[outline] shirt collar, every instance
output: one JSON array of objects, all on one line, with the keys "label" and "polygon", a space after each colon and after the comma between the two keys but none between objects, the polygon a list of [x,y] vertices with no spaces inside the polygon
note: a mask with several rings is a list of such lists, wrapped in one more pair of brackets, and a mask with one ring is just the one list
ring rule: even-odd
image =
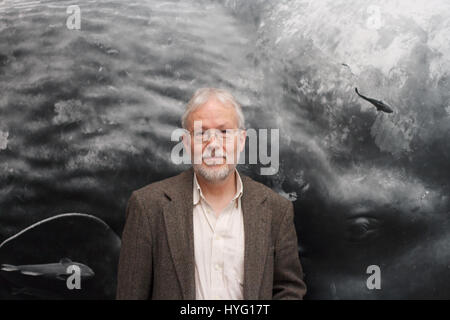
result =
[{"label": "shirt collar", "polygon": [[[200,185],[199,186],[197,179],[196,174],[194,171],[193,196],[193,204],[195,205],[199,202],[201,198],[206,201],[206,200],[202,192]],[[233,198],[232,201],[236,200],[236,199],[241,197],[243,192],[243,186],[241,178],[236,168],[235,170],[237,179],[236,184],[236,193]]]}]

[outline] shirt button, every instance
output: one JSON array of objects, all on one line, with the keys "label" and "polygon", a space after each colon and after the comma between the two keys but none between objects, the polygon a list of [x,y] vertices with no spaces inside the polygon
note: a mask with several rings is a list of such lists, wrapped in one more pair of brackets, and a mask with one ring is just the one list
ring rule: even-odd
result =
[{"label": "shirt button", "polygon": [[216,264],[215,267],[216,270],[220,270],[221,268],[222,267],[218,264]]},{"label": "shirt button", "polygon": [[216,240],[220,240],[222,238],[218,235],[216,235],[215,238]]}]

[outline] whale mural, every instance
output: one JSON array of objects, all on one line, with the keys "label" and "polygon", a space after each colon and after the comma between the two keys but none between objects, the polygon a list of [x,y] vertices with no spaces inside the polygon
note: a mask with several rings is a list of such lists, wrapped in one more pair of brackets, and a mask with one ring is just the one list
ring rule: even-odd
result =
[{"label": "whale mural", "polygon": [[[190,96],[198,87],[221,87],[230,90],[242,104],[247,128],[279,128],[280,167],[275,175],[260,176],[261,163],[240,165],[239,170],[294,201],[296,227],[308,291],[306,299],[450,299],[450,57],[450,3],[445,0],[392,1],[320,0],[263,1],[257,0],[228,0],[38,1],[33,3],[0,0],[0,242],[8,239],[29,226],[66,212],[83,212],[102,220],[109,228],[104,237],[96,238],[97,227],[73,230],[64,218],[48,229],[35,229],[40,241],[12,242],[9,248],[19,260],[4,259],[0,248],[0,263],[17,266],[56,263],[65,257],[88,266],[95,274],[93,281],[103,274],[104,280],[85,292],[90,298],[114,298],[114,261],[124,223],[126,203],[132,191],[147,184],[177,174],[187,167],[171,162],[170,153],[176,142],[171,140],[172,131],[180,126],[180,117]],[[103,245],[112,258],[97,254],[84,258],[97,245]],[[0,288],[2,298],[28,298],[33,295],[15,294]],[[80,29],[70,27],[77,10],[67,10],[74,5],[79,7]],[[51,246],[53,232],[65,237],[58,239],[60,251]],[[39,250],[46,259],[28,259],[32,250]],[[77,256],[64,251],[77,248]]]}]

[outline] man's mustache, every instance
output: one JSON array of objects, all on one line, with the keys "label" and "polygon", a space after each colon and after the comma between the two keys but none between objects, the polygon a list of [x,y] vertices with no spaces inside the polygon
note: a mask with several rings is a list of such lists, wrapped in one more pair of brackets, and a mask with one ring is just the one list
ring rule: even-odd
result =
[{"label": "man's mustache", "polygon": [[209,148],[211,149],[207,149],[203,152],[202,157],[203,159],[212,158],[227,158],[227,155],[222,151],[217,149]]}]

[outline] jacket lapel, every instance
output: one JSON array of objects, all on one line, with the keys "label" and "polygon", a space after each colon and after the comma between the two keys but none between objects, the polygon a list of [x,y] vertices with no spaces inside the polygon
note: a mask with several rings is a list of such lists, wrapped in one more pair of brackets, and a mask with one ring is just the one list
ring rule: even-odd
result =
[{"label": "jacket lapel", "polygon": [[264,270],[265,261],[269,247],[268,236],[270,233],[270,213],[265,204],[266,195],[260,188],[247,177],[242,174],[243,188],[243,194],[241,199],[242,205],[244,224],[245,242],[244,265],[244,300],[254,300],[259,299],[259,291]]},{"label": "jacket lapel", "polygon": [[[164,207],[163,212],[168,242],[176,272],[182,291],[183,299],[195,300],[195,263],[193,229],[193,197],[192,193],[193,183],[193,169],[191,168],[178,175],[178,181],[165,190],[166,195],[171,199]],[[266,195],[248,176],[242,175],[243,191],[241,202],[243,214],[245,246],[244,259],[244,299],[255,300],[259,298],[259,292],[269,245],[270,223],[270,213],[265,204]]]},{"label": "jacket lapel", "polygon": [[171,200],[163,209],[163,213],[165,222],[168,243],[178,279],[182,290],[183,299],[190,300],[195,300],[195,266],[192,213],[193,209],[192,189],[193,183],[193,171],[192,168],[179,174],[179,181],[171,186],[165,192]]}]

